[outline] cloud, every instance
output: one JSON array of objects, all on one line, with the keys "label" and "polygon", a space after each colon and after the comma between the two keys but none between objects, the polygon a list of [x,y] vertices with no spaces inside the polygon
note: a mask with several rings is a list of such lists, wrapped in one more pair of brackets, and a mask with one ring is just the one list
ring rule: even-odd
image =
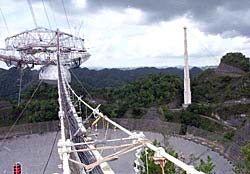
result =
[{"label": "cloud", "polygon": [[[70,14],[74,15],[81,14],[92,13],[96,13],[104,9],[121,10],[128,8],[132,8],[141,10],[146,13],[148,18],[146,22],[152,23],[156,23],[160,21],[167,21],[171,20],[175,18],[186,16],[195,21],[200,23],[200,27],[205,32],[215,34],[225,34],[226,37],[229,32],[237,33],[237,35],[250,36],[250,30],[247,29],[250,27],[250,21],[248,20],[250,16],[250,1],[248,0],[234,1],[236,0],[211,0],[207,1],[193,0],[183,0],[179,1],[175,0],[110,0],[89,0],[81,1],[84,2],[84,8],[79,8],[76,2],[80,2],[80,0],[64,0],[64,4],[65,3]],[[63,10],[60,4],[62,3],[61,0],[54,0],[52,4],[51,4],[54,9],[60,13],[63,13]],[[47,0],[48,2],[52,0]]]},{"label": "cloud", "polygon": [[201,66],[218,64],[221,56],[230,51],[239,51],[245,44],[245,48],[241,50],[244,53],[248,53],[246,46],[250,44],[245,43],[249,40],[245,37],[239,36],[230,38],[226,38],[219,35],[208,34],[200,30],[198,24],[185,17],[176,18],[171,20],[148,24],[141,24],[141,21],[145,20],[146,16],[142,12],[138,21],[134,22],[133,19],[133,15],[130,16],[123,11],[103,10],[95,14],[88,16],[85,20],[86,28],[85,33],[86,43],[90,50],[92,57],[85,65],[88,66],[106,67],[155,66],[174,66],[183,64],[183,27],[184,25],[188,26],[188,45],[191,65]]}]

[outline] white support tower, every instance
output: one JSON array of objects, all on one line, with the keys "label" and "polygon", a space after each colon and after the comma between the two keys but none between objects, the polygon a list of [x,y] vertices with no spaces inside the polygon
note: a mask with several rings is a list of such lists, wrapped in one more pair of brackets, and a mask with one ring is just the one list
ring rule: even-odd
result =
[{"label": "white support tower", "polygon": [[184,70],[184,102],[183,107],[186,107],[191,104],[191,94],[190,83],[189,66],[188,59],[187,42],[187,30],[186,32],[187,28],[185,26],[184,29],[184,65],[185,63]]}]

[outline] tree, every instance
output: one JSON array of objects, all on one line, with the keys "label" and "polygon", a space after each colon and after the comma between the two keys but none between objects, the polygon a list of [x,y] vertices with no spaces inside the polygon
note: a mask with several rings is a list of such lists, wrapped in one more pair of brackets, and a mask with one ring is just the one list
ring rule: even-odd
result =
[{"label": "tree", "polygon": [[[141,153],[140,159],[143,163],[143,165],[144,166],[140,167],[141,170],[141,174],[161,174],[162,170],[160,165],[155,163],[154,159],[153,158],[155,152],[153,150],[149,149],[148,149],[142,152]],[[176,172],[176,166],[171,162],[166,160],[165,162],[165,166],[164,168],[165,174],[175,174]],[[171,155],[177,158],[178,158],[178,154],[173,150],[166,149],[167,152]],[[154,140],[153,144],[156,146],[160,146],[160,143],[155,140]],[[148,172],[147,170],[148,167]]]},{"label": "tree", "polygon": [[212,160],[210,156],[207,156],[207,161],[205,161],[202,159],[200,159],[200,163],[198,167],[196,167],[196,169],[207,174],[215,174],[215,172],[213,171],[215,167],[215,165]]},{"label": "tree", "polygon": [[[139,167],[141,174],[161,174],[161,166],[158,164],[156,164],[153,158],[155,152],[153,150],[149,149],[142,151],[140,156],[140,160],[143,164],[143,166]],[[199,165],[196,167],[194,167],[198,170],[207,174],[215,174],[214,170],[215,166],[210,156],[207,156],[207,160],[200,159],[200,161]],[[187,173],[176,166],[171,162],[166,159],[165,162],[165,169],[164,167],[165,174],[184,174]],[[176,158],[180,157],[179,156],[177,152],[176,152],[172,149],[165,149],[167,153],[168,153]],[[155,140],[154,140],[153,144],[156,146],[160,146],[160,143]],[[188,163],[190,163],[190,161],[193,161],[190,156],[190,158]],[[197,158],[193,156],[194,159],[199,160],[199,158]],[[183,159],[185,163],[185,161],[187,160]],[[148,167],[148,172],[147,170]]]}]

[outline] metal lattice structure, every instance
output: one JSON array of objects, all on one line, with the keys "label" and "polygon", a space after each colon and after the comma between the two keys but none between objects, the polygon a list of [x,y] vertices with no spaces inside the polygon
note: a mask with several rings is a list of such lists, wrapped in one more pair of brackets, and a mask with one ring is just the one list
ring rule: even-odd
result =
[{"label": "metal lattice structure", "polygon": [[7,38],[5,40],[5,48],[0,50],[0,60],[6,62],[8,66],[14,65],[19,66],[29,66],[40,65],[44,66],[50,64],[57,64],[56,58],[57,48],[57,32],[59,33],[60,53],[60,60],[62,64],[70,68],[78,67],[90,57],[90,55],[84,47],[84,39],[72,35],[64,32],[59,31],[55,31],[45,28],[39,27],[34,29],[26,31]]}]

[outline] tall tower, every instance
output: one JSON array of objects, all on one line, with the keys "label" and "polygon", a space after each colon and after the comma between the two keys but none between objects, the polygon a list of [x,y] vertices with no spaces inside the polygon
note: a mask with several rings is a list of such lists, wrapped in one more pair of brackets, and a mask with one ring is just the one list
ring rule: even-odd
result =
[{"label": "tall tower", "polygon": [[191,104],[191,93],[190,84],[189,67],[188,59],[187,42],[187,29],[188,28],[184,27],[184,65],[185,63],[184,70],[184,102],[183,107],[186,107]]}]

